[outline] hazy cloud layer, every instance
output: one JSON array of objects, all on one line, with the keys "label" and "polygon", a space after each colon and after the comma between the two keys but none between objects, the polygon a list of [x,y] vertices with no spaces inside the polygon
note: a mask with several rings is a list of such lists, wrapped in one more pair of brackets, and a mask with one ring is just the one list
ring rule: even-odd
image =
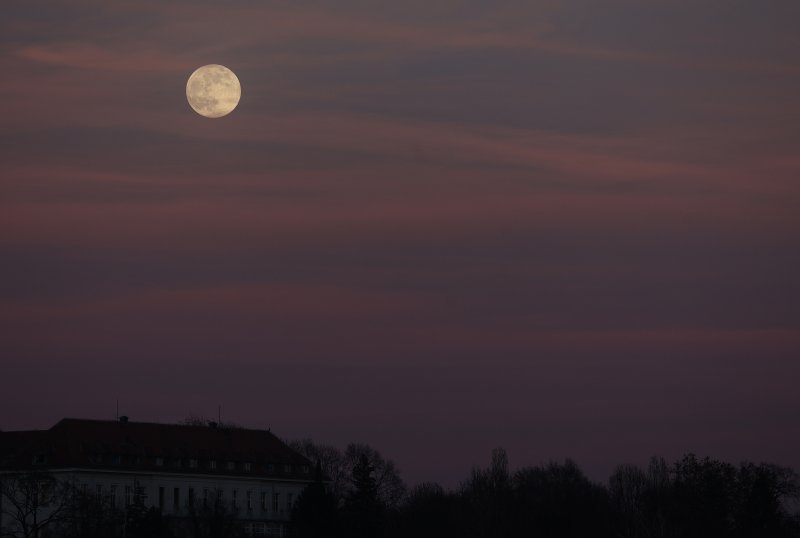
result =
[{"label": "hazy cloud layer", "polygon": [[[272,428],[284,437],[311,436],[337,443],[363,439],[390,453],[410,480],[439,480],[451,485],[502,443],[516,465],[572,455],[600,479],[613,463],[691,450],[732,459],[769,459],[797,466],[800,437],[787,425],[798,421],[796,352],[800,338],[800,157],[799,5],[795,1],[616,1],[274,2],[12,2],[0,24],[0,333],[0,429],[47,427],[63,415],[107,417],[117,397],[133,419],[175,421],[190,413],[214,414],[220,402],[231,420]],[[213,121],[194,115],[185,100],[185,81],[196,66],[217,62],[234,69],[243,84],[242,102],[231,116]]]}]

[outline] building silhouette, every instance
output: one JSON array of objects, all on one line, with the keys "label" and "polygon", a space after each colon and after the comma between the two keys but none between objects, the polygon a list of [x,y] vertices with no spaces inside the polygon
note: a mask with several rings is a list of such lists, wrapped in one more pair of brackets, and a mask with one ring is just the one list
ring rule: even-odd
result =
[{"label": "building silhouette", "polygon": [[[71,486],[73,490],[87,496],[102,498],[113,507],[123,511],[133,505],[154,509],[178,523],[218,501],[243,524],[248,534],[256,536],[285,536],[293,503],[313,477],[312,464],[269,431],[220,426],[212,422],[201,425],[179,425],[131,422],[125,416],[116,421],[87,420],[65,418],[47,430],[0,432],[0,480],[27,473],[43,473]],[[0,529],[11,524],[7,515],[0,515]]]}]

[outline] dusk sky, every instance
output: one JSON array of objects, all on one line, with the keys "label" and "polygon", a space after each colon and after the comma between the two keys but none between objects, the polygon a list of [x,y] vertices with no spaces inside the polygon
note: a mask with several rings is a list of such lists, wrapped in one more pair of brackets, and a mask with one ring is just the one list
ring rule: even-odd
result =
[{"label": "dusk sky", "polygon": [[[745,459],[800,466],[800,2],[795,0],[307,1],[6,1],[0,19],[0,426],[2,430],[48,428],[63,417],[114,419],[116,400],[133,421],[177,422],[191,414],[214,417],[272,431],[286,439],[307,437],[341,446],[350,441],[368,442],[397,463],[405,480],[457,485],[474,465],[487,465],[492,447],[506,447],[512,468],[571,457],[595,480],[605,480],[617,462],[645,463],[652,454],[674,459],[689,451],[735,462]],[[230,116],[202,118],[186,103],[186,81],[195,68],[212,62],[230,67],[242,83],[242,100]]]}]

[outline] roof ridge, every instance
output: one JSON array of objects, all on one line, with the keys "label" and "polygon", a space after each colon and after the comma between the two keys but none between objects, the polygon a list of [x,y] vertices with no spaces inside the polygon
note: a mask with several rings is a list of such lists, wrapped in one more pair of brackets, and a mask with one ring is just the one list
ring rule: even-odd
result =
[{"label": "roof ridge", "polygon": [[[195,424],[187,424],[163,422],[139,421],[128,420],[125,424],[132,425],[148,425],[170,427],[208,429],[216,428],[221,431],[238,431],[268,433],[277,438],[270,428],[254,428],[236,425],[237,426],[228,426],[224,424],[213,423],[216,426]],[[54,424],[49,430],[65,422],[85,422],[115,424],[120,422],[119,420],[111,419],[79,418],[73,417],[64,417]],[[24,430],[27,431],[48,431],[46,430]]]}]

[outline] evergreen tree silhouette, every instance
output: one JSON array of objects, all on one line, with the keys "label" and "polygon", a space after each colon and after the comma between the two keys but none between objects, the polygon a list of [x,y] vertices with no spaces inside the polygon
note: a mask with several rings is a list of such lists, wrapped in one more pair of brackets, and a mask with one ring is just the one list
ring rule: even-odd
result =
[{"label": "evergreen tree silhouette", "polygon": [[345,503],[344,512],[346,527],[346,536],[354,538],[376,538],[383,535],[383,525],[385,518],[385,510],[378,498],[378,491],[374,473],[374,468],[366,455],[362,454],[354,465],[351,478],[353,489]]},{"label": "evergreen tree silhouette", "polygon": [[323,474],[320,462],[317,461],[314,481],[306,487],[297,500],[292,511],[293,536],[297,538],[334,538],[340,536],[339,522],[336,497],[325,485],[323,481]]}]

